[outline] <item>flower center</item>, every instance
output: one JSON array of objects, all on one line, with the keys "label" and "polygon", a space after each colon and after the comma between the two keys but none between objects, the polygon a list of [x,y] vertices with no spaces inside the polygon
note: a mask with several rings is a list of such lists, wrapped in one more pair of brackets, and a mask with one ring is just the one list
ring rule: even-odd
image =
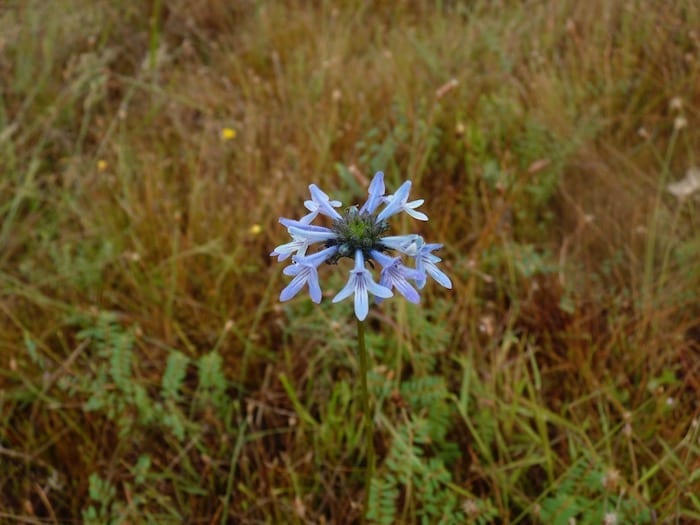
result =
[{"label": "flower center", "polygon": [[356,206],[351,206],[341,218],[334,221],[332,229],[338,236],[326,242],[326,247],[338,246],[338,252],[327,261],[333,265],[342,257],[354,258],[356,250],[361,250],[366,260],[370,260],[373,249],[382,251],[383,247],[380,242],[381,235],[388,230],[388,225],[386,221],[377,221],[375,215],[367,213],[360,214]]}]

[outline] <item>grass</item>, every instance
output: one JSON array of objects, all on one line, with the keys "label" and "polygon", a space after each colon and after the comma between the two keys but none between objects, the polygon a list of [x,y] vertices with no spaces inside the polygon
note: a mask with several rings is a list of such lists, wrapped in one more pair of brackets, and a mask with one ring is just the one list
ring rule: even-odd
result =
[{"label": "grass", "polygon": [[[698,200],[676,200],[665,188],[699,162],[700,75],[700,5],[693,1],[389,2],[141,2],[9,0],[0,11],[0,516],[1,523],[359,523],[364,496],[365,453],[354,328],[349,304],[276,301],[285,279],[268,253],[285,238],[278,216],[296,217],[312,181],[345,203],[359,201],[374,170],[385,170],[389,189],[410,177],[431,221],[401,225],[445,244],[441,254],[455,289],[426,288],[420,308],[392,300],[372,312],[368,327],[377,465],[369,497],[372,523],[612,523],[694,523],[700,520],[700,288]],[[321,270],[327,295],[342,287],[341,277]]]}]

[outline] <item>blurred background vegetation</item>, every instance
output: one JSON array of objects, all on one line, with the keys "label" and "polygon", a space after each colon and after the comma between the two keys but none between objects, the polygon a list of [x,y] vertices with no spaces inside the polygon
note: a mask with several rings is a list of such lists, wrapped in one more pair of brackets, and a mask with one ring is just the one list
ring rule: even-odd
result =
[{"label": "blurred background vegetation", "polygon": [[[278,216],[300,217],[309,182],[346,202],[361,202],[371,174],[383,169],[390,190],[410,178],[431,222],[394,224],[396,231],[417,231],[446,246],[440,252],[455,289],[427,286],[420,308],[395,299],[372,311],[369,331],[378,461],[369,511],[373,523],[700,523],[700,221],[691,168],[700,164],[700,4],[692,0],[393,1],[111,0],[4,0],[0,10],[0,523],[140,523],[359,523],[365,461],[351,304],[311,304],[307,297],[280,305],[276,299],[286,280],[269,252],[287,238]],[[326,299],[338,290],[347,274],[321,269]],[[681,182],[681,192],[667,193],[667,184]]]}]

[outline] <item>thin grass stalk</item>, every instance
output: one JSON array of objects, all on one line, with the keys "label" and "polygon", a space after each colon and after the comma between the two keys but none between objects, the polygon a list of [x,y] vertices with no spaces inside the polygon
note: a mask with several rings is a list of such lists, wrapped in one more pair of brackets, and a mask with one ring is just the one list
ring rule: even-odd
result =
[{"label": "thin grass stalk", "polygon": [[367,375],[369,370],[368,357],[365,340],[365,329],[364,322],[357,319],[357,331],[360,362],[361,388],[361,396],[362,408],[364,416],[364,428],[366,439],[366,457],[365,480],[365,490],[364,503],[362,513],[362,524],[366,523],[366,515],[369,509],[369,501],[371,485],[371,481],[374,473],[375,455],[373,440],[373,424],[370,406],[367,379]]}]

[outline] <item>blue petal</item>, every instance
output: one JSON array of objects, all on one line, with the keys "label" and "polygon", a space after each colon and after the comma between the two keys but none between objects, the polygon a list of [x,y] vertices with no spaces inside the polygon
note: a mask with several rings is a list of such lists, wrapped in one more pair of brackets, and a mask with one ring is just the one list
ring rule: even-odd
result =
[{"label": "blue petal", "polygon": [[391,257],[376,250],[372,250],[370,253],[373,260],[375,260],[383,267],[391,266],[395,262],[396,258],[395,257]]},{"label": "blue petal", "polygon": [[363,279],[358,278],[356,288],[355,286],[354,307],[356,316],[361,321],[365,319],[368,313],[369,304],[367,288]]},{"label": "blue petal", "polygon": [[413,210],[414,209],[408,208],[404,208],[404,211],[410,216],[418,220],[424,221],[428,221],[429,219],[427,215],[421,212]]},{"label": "blue petal", "polygon": [[368,191],[369,194],[374,194],[378,195],[383,196],[385,192],[384,173],[379,170],[374,176],[369,186]]},{"label": "blue petal", "polygon": [[285,301],[289,300],[299,293],[299,292],[303,287],[307,279],[307,275],[300,273],[283,289],[280,295],[280,301],[284,302]]},{"label": "blue petal", "polygon": [[409,301],[417,305],[420,301],[420,296],[416,290],[410,285],[406,279],[398,278],[393,281],[395,287],[399,292],[404,297]]},{"label": "blue petal", "polygon": [[447,275],[436,267],[434,264],[430,264],[426,266],[426,270],[429,275],[437,282],[444,287],[450,289],[453,287],[451,281]]},{"label": "blue petal", "polygon": [[310,243],[314,243],[321,242],[336,238],[337,234],[331,230],[324,228],[321,230],[311,229],[311,225],[307,225],[307,228],[292,226],[288,228],[290,234],[297,236]]},{"label": "blue petal", "polygon": [[343,289],[340,290],[333,299],[332,302],[336,303],[350,296],[354,292],[356,276],[352,275],[351,276],[346,284]]},{"label": "blue petal", "polygon": [[315,184],[310,184],[309,188],[313,201],[317,206],[319,212],[334,219],[342,219],[341,215],[336,211],[333,208],[329,200],[329,196],[319,189]]},{"label": "blue petal", "polygon": [[289,276],[293,276],[298,275],[303,268],[304,267],[296,263],[291,265],[284,268],[283,270],[283,274]]},{"label": "blue petal", "polygon": [[365,281],[366,288],[374,295],[383,298],[388,298],[393,296],[393,292],[388,288],[384,286],[380,285],[375,282],[369,276]]},{"label": "blue petal", "polygon": [[293,260],[297,263],[305,265],[312,266],[316,268],[322,263],[329,259],[330,257],[338,251],[338,246],[332,246],[325,249],[310,255],[302,256],[295,256]]},{"label": "blue petal", "polygon": [[377,217],[377,221],[381,221],[401,211],[408,197],[411,185],[411,181],[405,181],[392,197],[388,205],[381,211]]},{"label": "blue petal", "polygon": [[312,301],[318,304],[321,300],[322,294],[318,278],[317,272],[314,270],[309,277],[308,281],[309,293]]},{"label": "blue petal", "polygon": [[419,235],[415,234],[408,234],[406,235],[392,236],[384,237],[380,239],[381,244],[390,249],[399,251],[413,257],[417,255],[424,246],[423,238]]},{"label": "blue petal", "polygon": [[385,187],[383,179],[384,175],[382,171],[377,172],[372,180],[368,189],[368,199],[360,210],[360,214],[367,213],[373,213],[382,202],[385,191]]}]

